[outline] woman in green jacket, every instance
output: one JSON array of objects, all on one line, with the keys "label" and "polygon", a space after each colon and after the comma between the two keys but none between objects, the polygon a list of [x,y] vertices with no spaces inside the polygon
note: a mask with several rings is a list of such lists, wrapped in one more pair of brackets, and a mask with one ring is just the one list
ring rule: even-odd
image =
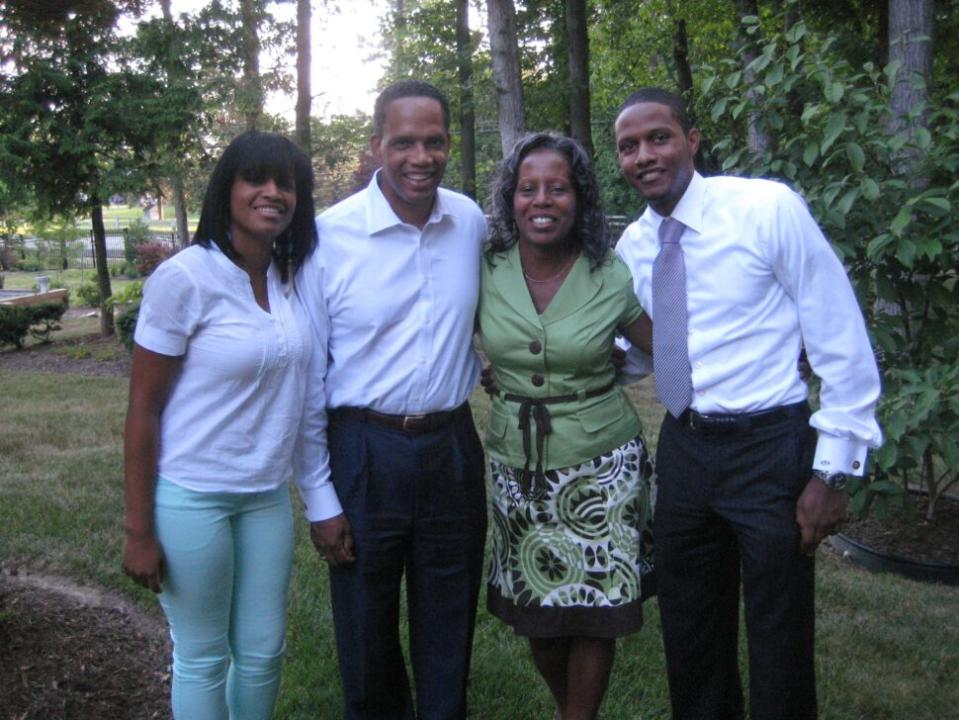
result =
[{"label": "woman in green jacket", "polygon": [[496,383],[486,447],[490,457],[493,548],[487,597],[489,610],[529,640],[534,661],[557,703],[557,717],[563,720],[594,718],[604,695],[613,662],[616,638],[636,631],[642,626],[641,583],[644,530],[649,527],[651,467],[642,438],[639,418],[616,379],[610,353],[617,331],[640,348],[651,351],[651,325],[636,299],[628,269],[614,254],[589,157],[573,139],[541,132],[522,139],[500,168],[491,194],[491,237],[482,271],[478,329],[484,351],[491,362]]}]

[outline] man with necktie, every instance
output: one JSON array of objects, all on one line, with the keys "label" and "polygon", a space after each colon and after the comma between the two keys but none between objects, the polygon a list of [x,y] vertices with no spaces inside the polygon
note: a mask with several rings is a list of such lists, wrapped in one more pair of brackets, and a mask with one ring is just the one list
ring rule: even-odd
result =
[{"label": "man with necktie", "polygon": [[[673,715],[678,720],[741,720],[744,708],[737,658],[740,583],[743,587],[750,676],[751,720],[807,720],[817,716],[814,664],[814,554],[819,542],[841,524],[847,509],[846,476],[863,474],[867,449],[879,447],[882,437],[874,416],[880,381],[859,306],[841,263],[797,194],[779,182],[723,176],[704,178],[693,169],[701,134],[690,122],[682,97],[656,87],[633,93],[621,106],[614,128],[619,164],[626,178],[648,204],[644,214],[625,231],[617,250],[633,273],[636,294],[653,319],[656,389],[666,409],[657,449],[658,496],[655,525],[657,581]],[[813,370],[821,379],[820,408],[811,414],[805,384],[796,373],[796,358],[804,344]]]}]

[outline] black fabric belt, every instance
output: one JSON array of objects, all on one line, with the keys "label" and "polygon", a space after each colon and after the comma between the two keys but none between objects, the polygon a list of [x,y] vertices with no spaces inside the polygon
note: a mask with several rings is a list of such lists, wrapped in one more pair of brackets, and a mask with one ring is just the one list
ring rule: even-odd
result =
[{"label": "black fabric belt", "polygon": [[684,429],[698,433],[719,435],[747,433],[752,430],[776,424],[788,419],[800,416],[808,411],[808,404],[803,401],[798,403],[771,408],[750,413],[732,414],[703,414],[689,408],[677,419]]},{"label": "black fabric belt", "polygon": [[332,419],[349,419],[385,427],[413,435],[425,434],[435,431],[451,424],[458,413],[468,406],[465,402],[453,410],[442,411],[426,414],[402,415],[396,415],[381,413],[368,408],[344,406],[330,409],[329,414]]},{"label": "black fabric belt", "polygon": [[[519,480],[522,491],[528,497],[534,492],[533,479],[539,488],[540,496],[545,490],[545,481],[542,458],[546,435],[551,434],[551,420],[547,405],[565,403],[594,398],[607,394],[616,384],[611,381],[608,385],[586,392],[536,398],[507,393],[501,395],[505,400],[520,403],[518,414],[519,423],[518,428],[522,433],[525,464],[521,472]],[[536,427],[535,440],[537,459],[534,475],[530,476],[531,450],[534,441],[531,436],[531,418]],[[502,394],[497,389],[496,394]]]}]

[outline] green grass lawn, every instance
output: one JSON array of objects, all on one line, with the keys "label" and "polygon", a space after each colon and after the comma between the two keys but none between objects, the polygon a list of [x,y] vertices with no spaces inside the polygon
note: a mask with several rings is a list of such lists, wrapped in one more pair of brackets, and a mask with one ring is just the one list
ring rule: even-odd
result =
[{"label": "green grass lawn", "polygon": [[[0,556],[118,590],[150,608],[155,602],[150,593],[136,589],[120,572],[122,505],[121,442],[127,390],[126,379],[0,372]],[[957,716],[959,693],[959,590],[866,573],[822,549],[818,556],[817,666],[822,720],[939,720]],[[289,649],[276,718],[288,720],[340,716],[340,695],[325,567],[309,544],[305,522],[299,516],[290,612]],[[470,693],[471,718],[487,720],[521,720],[552,717],[551,702],[530,661],[526,645],[481,608],[477,625]],[[612,681],[601,715],[607,720],[663,720],[669,716],[656,602],[647,603],[646,628],[620,643]],[[632,392],[653,441],[659,413],[646,382]],[[473,398],[478,424],[485,425],[486,401],[478,392]]]},{"label": "green grass lawn", "polygon": [[[37,288],[37,276],[46,275],[49,279],[51,288],[66,288],[71,291],[71,304],[76,305],[76,295],[72,292],[81,286],[90,283],[96,283],[96,271],[92,268],[74,268],[66,270],[53,270],[38,272],[4,272],[4,290],[20,290],[31,291]],[[123,277],[111,277],[111,289],[115,294],[134,280]]]}]

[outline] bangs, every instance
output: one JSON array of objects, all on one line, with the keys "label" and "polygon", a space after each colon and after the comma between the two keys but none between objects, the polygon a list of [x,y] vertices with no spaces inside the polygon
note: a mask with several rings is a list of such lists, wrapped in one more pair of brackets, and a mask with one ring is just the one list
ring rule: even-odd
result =
[{"label": "bangs", "polygon": [[250,183],[259,184],[271,179],[281,186],[295,188],[295,163],[289,144],[279,138],[263,135],[255,142],[247,143],[237,157],[236,176]]}]

